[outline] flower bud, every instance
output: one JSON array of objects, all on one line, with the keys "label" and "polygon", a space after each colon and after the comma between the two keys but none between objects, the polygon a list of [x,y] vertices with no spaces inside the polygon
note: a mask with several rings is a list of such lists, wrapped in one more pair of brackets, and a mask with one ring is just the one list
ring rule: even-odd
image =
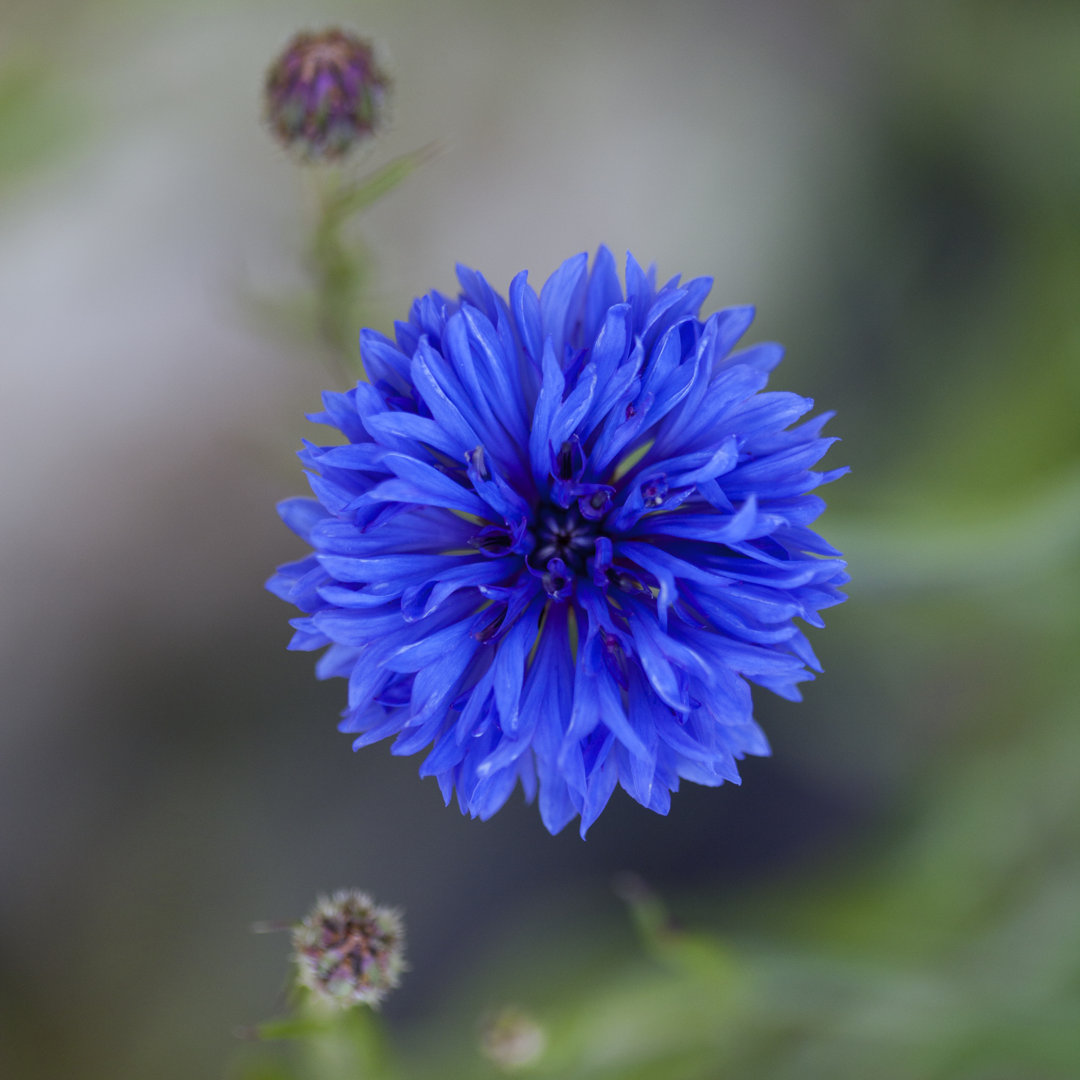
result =
[{"label": "flower bud", "polygon": [[292,941],[299,982],[320,999],[341,1007],[362,1004],[377,1006],[389,991],[397,986],[406,967],[404,959],[404,924],[399,911],[376,905],[368,894],[354,890],[342,890],[321,898],[310,913],[292,928]]},{"label": "flower bud", "polygon": [[388,77],[377,68],[372,44],[336,28],[316,34],[303,32],[295,36],[269,70],[266,83],[266,115],[271,128],[282,143],[308,161],[333,160],[343,157],[359,142],[373,134],[380,123],[390,83]]},{"label": "flower bud", "polygon": [[533,1065],[540,1059],[546,1049],[547,1037],[544,1030],[534,1018],[516,1006],[507,1006],[482,1019],[480,1046],[482,1053],[503,1072],[510,1072]]}]

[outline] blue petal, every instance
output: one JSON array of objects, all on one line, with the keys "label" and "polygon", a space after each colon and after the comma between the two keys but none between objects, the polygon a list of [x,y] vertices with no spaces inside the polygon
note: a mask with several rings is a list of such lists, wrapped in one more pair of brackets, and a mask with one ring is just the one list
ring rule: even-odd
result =
[{"label": "blue petal", "polygon": [[743,305],[724,309],[717,313],[715,352],[717,359],[726,356],[742,336],[746,333],[753,321],[756,311],[754,305]]},{"label": "blue petal", "polygon": [[412,378],[418,393],[430,411],[436,423],[443,428],[447,436],[455,441],[456,451],[454,456],[459,457],[482,442],[476,431],[466,419],[456,400],[452,399],[435,374],[435,367],[442,360],[426,342],[422,341],[412,363]]},{"label": "blue petal", "polygon": [[405,455],[390,453],[383,460],[399,479],[385,481],[371,490],[366,497],[375,500],[407,502],[443,507],[483,517],[488,513],[486,505],[475,493],[459,484],[432,466]]},{"label": "blue petal", "polygon": [[317,500],[301,497],[285,499],[277,504],[277,511],[284,522],[292,531],[305,540],[309,538],[312,528],[327,517],[326,511]]},{"label": "blue petal", "polygon": [[744,366],[765,374],[770,372],[782,361],[784,354],[784,348],[776,342],[764,342],[732,354],[719,366],[726,368],[730,366]]},{"label": "blue petal", "polygon": [[[442,629],[432,630],[418,639],[402,645],[389,655],[384,662],[388,670],[400,672],[416,672],[428,665],[445,662],[447,654],[458,650],[459,656],[466,651],[471,652],[477,644],[470,634],[471,619],[464,619]],[[420,624],[411,624],[419,629]]]},{"label": "blue petal", "polygon": [[580,836],[584,840],[588,830],[608,803],[616,785],[618,778],[616,762],[610,754],[610,744],[605,749],[602,758],[591,772],[581,813]]},{"label": "blue petal", "polygon": [[574,696],[569,725],[560,752],[560,761],[564,761],[571,746],[593,732],[601,723],[634,755],[649,758],[649,751],[629,722],[623,705],[619,688],[605,667],[599,664],[590,664],[586,656],[586,649],[580,647],[574,685]]},{"label": "blue petal", "polygon": [[501,771],[483,777],[474,789],[469,798],[469,808],[471,815],[482,820],[487,820],[497,812],[506,802],[517,783],[518,775],[516,768],[509,767]]},{"label": "blue petal", "polygon": [[693,669],[699,678],[712,678],[704,658],[664,633],[651,613],[643,613],[639,611],[631,617],[630,628],[640,662],[647,678],[661,700],[671,708],[681,713],[689,712],[690,706],[685,675],[686,669]]},{"label": "blue petal", "polygon": [[[461,382],[461,390],[452,396],[477,433],[481,444],[485,445],[502,461],[509,464],[516,460],[518,443],[511,440],[498,417],[505,411],[496,396],[498,407],[494,407],[484,386],[485,380],[490,388],[493,380],[490,373],[478,370],[466,321],[463,312],[452,316],[446,325],[446,359]],[[450,381],[444,378],[444,384],[449,387]]]},{"label": "blue petal", "polygon": [[461,589],[497,583],[515,571],[517,560],[512,558],[490,559],[485,558],[455,566],[436,572],[421,583],[408,587],[402,591],[401,609],[403,617],[410,621],[426,617],[436,611],[448,598]]},{"label": "blue petal", "polygon": [[548,436],[548,445],[557,447],[569,439],[579,426],[590,409],[597,391],[598,376],[596,368],[591,364],[581,374],[571,392],[559,407],[551,423]]},{"label": "blue petal", "polygon": [[382,460],[388,452],[386,448],[368,442],[357,444],[349,444],[322,449],[311,455],[311,461],[321,469],[325,467],[363,471],[372,471],[385,475],[387,470],[383,467]]},{"label": "blue petal", "polygon": [[493,686],[500,725],[504,733],[514,737],[517,731],[519,719],[519,704],[524,678],[526,657],[536,637],[535,621],[526,614],[512,628],[501,641],[494,662],[494,681]]},{"label": "blue petal", "polygon": [[384,380],[398,387],[407,387],[409,380],[410,363],[408,357],[383,335],[374,330],[363,329],[360,335],[360,349],[362,362],[369,382],[374,383]]},{"label": "blue petal", "polygon": [[366,425],[373,439],[382,445],[400,450],[404,448],[415,454],[421,452],[421,446],[426,445],[441,451],[452,457],[458,457],[461,452],[460,442],[432,419],[415,414],[401,411],[390,411],[368,418]]},{"label": "blue petal", "polygon": [[635,331],[639,333],[642,329],[655,292],[655,267],[651,267],[648,273],[644,272],[631,253],[627,251],[625,268],[626,298],[633,312]]},{"label": "blue petal", "polygon": [[420,577],[425,579],[439,571],[450,569],[459,565],[461,556],[437,554],[411,554],[382,554],[363,556],[343,556],[320,554],[317,561],[340,582],[366,583],[373,582],[400,582],[401,578]]},{"label": "blue petal", "polygon": [[499,298],[495,291],[480,273],[458,262],[455,269],[465,297],[478,309],[483,312],[492,323],[497,321],[499,314]]},{"label": "blue petal", "polygon": [[499,420],[518,443],[524,442],[527,434],[527,414],[521,384],[516,377],[516,355],[511,351],[507,351],[507,343],[500,340],[493,323],[467,305],[462,311],[462,316],[468,328],[470,341],[476,352],[485,391]]},{"label": "blue petal", "polygon": [[523,271],[513,279],[510,288],[510,300],[512,313],[526,355],[539,364],[544,345],[544,337],[541,316],[540,302],[527,280],[527,272]]},{"label": "blue petal", "polygon": [[545,343],[543,354],[541,391],[535,405],[529,442],[530,460],[535,481],[539,485],[545,485],[549,470],[552,425],[562,400],[565,383],[561,368],[558,364],[551,341]]},{"label": "blue petal", "polygon": [[451,512],[437,508],[415,507],[389,521],[381,523],[373,532],[361,532],[350,522],[327,517],[312,529],[311,542],[319,551],[341,555],[365,555],[402,553],[413,551],[437,552],[463,547],[476,530],[475,524],[465,521]]},{"label": "blue petal", "polygon": [[[595,399],[587,419],[582,423],[582,435],[587,436],[606,414],[611,404],[621,393],[619,389],[609,390],[616,372],[627,359],[633,340],[631,330],[631,313],[628,305],[620,304],[608,310],[590,353],[589,365],[595,369],[596,377],[600,390]],[[633,376],[633,372],[623,375],[622,384],[628,385]]]},{"label": "blue petal", "polygon": [[555,356],[561,367],[563,362],[564,349],[579,316],[588,258],[586,252],[568,258],[548,279],[541,290],[540,303],[544,339],[552,343]]},{"label": "blue petal", "polygon": [[589,344],[595,341],[611,309],[622,303],[623,296],[613,255],[606,246],[601,245],[594,259],[586,293],[583,332],[585,344]]}]

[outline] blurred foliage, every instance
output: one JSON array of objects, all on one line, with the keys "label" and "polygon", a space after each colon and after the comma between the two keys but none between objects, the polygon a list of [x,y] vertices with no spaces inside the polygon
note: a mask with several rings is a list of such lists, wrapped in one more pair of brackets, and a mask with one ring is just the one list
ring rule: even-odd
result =
[{"label": "blurred foliage", "polygon": [[28,177],[54,155],[71,149],[85,132],[86,120],[78,104],[61,90],[54,71],[30,56],[5,57],[0,53],[0,194]]},{"label": "blurred foliage", "polygon": [[356,226],[361,214],[390,192],[438,152],[435,146],[399,156],[368,173],[357,176],[354,168],[338,165],[323,165],[305,168],[303,175],[314,202],[314,222],[307,260],[312,286],[310,293],[284,296],[247,295],[246,300],[266,331],[319,339],[331,378],[344,389],[364,375],[356,343],[358,327],[382,323],[382,313],[375,310],[370,298],[369,282],[374,270],[373,257]]},{"label": "blurred foliage", "polygon": [[[797,895],[797,926],[782,927],[795,905],[791,893],[763,898],[774,933],[732,942],[675,925],[659,899],[637,879],[618,883],[639,933],[641,948],[602,969],[570,963],[538,983],[534,971],[503,982],[509,995],[527,995],[548,1047],[527,1075],[618,1080],[714,1077],[721,1070],[778,1080],[859,1075],[887,1078],[1074,1077],[1080,1070],[1080,925],[1076,904],[1080,882],[1080,792],[1069,782],[1080,748],[1074,710],[1049,718],[1041,738],[1034,741],[1015,735],[972,757],[942,796],[928,797],[921,819],[872,872],[845,872]],[[280,1075],[295,1080],[336,1080],[340,1077],[484,1077],[501,1073],[459,1037],[476,1027],[453,1001],[439,1024],[450,1045],[435,1043],[423,1054],[402,1045],[397,1055],[385,1055],[370,1013],[347,1015],[336,1024],[272,1028],[269,1034],[295,1036],[300,1050],[289,1067],[265,1061],[235,1075],[246,1080]],[[1035,811],[1025,804],[1034,787],[1048,792]],[[1062,746],[1059,724],[1071,733]]]},{"label": "blurred foliage", "polygon": [[375,321],[365,302],[371,257],[355,234],[346,236],[346,227],[365,210],[393,190],[417,168],[432,156],[432,149],[428,148],[400,156],[361,178],[351,179],[338,167],[312,170],[312,178],[317,188],[318,214],[311,247],[310,258],[315,284],[317,328],[330,354],[343,368],[343,385],[348,386],[363,373],[356,344],[357,328]]}]

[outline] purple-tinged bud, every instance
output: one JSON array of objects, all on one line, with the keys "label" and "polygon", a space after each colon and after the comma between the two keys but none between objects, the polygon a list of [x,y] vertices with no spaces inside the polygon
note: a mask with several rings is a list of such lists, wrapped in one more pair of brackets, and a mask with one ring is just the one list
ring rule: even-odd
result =
[{"label": "purple-tinged bud", "polygon": [[271,128],[282,143],[308,161],[341,159],[359,142],[373,134],[380,123],[390,82],[377,66],[372,44],[336,28],[315,34],[304,32],[295,36],[269,70],[266,83],[266,115]]},{"label": "purple-tinged bud", "polygon": [[398,986],[406,966],[404,958],[404,924],[399,911],[376,905],[368,894],[354,890],[343,890],[320,899],[312,911],[292,929],[292,941],[299,982],[320,999],[341,1007],[363,1004],[376,1007],[389,991]]}]

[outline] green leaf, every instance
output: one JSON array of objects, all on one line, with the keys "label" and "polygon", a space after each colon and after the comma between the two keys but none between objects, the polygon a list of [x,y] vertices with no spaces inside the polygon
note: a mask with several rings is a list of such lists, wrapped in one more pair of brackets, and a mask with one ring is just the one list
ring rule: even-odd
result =
[{"label": "green leaf", "polygon": [[18,180],[59,150],[71,147],[88,126],[73,103],[63,98],[45,66],[28,60],[15,60],[0,68],[0,190]]},{"label": "green leaf", "polygon": [[325,211],[325,221],[329,227],[334,227],[367,208],[394,189],[420,166],[433,159],[440,152],[438,146],[433,144],[411,153],[400,156],[356,183],[343,185],[329,198]]}]

